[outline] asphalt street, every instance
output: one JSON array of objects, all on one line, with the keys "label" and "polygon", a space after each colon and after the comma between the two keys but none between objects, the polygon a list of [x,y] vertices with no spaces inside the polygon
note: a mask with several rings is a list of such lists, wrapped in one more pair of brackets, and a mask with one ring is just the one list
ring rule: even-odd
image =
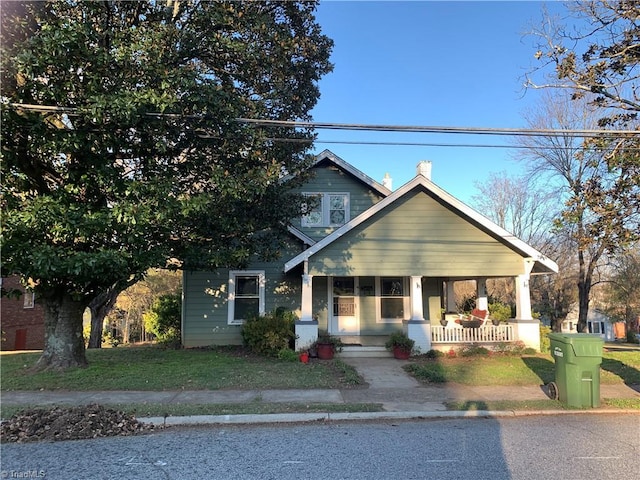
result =
[{"label": "asphalt street", "polygon": [[639,470],[640,446],[640,416],[627,414],[607,415],[569,415],[558,416],[369,422],[328,422],[309,424],[254,426],[176,427],[139,437],[118,437],[54,443],[10,444],[2,445],[2,478],[95,479],[101,480],[138,478],[181,479],[275,479],[426,479],[486,480],[556,478],[567,480],[635,478]]}]

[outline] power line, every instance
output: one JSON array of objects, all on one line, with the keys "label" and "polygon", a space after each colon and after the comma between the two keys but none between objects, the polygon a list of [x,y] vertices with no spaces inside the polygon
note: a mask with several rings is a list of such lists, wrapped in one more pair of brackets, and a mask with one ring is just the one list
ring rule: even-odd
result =
[{"label": "power line", "polygon": [[[518,136],[547,136],[570,137],[605,137],[638,136],[640,131],[635,130],[600,130],[578,129],[536,129],[514,128],[471,127],[451,126],[419,126],[397,125],[354,124],[346,123],[301,121],[276,120],[237,118],[235,122],[263,127],[280,127],[314,129],[319,129],[408,133],[487,135]],[[25,110],[44,113],[53,112],[64,113],[68,115],[77,115],[77,108],[13,103],[6,103],[10,107],[17,110]],[[146,116],[161,118],[203,119],[210,118],[206,115],[195,115],[148,112]]]}]

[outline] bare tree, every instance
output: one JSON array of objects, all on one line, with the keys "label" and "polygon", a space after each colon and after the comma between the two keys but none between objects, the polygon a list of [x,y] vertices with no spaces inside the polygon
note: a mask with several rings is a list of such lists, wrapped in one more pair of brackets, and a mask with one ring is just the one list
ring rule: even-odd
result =
[{"label": "bare tree", "polygon": [[624,203],[625,194],[615,195],[620,170],[612,169],[606,158],[608,151],[597,142],[576,137],[572,131],[595,129],[603,112],[589,104],[586,99],[574,99],[550,91],[544,92],[538,108],[525,115],[530,128],[560,132],[542,136],[518,136],[516,142],[523,148],[519,154],[521,160],[527,162],[529,173],[547,181],[556,187],[564,208],[555,221],[556,232],[562,232],[571,243],[578,264],[577,279],[579,311],[578,320],[578,331],[585,331],[591,289],[594,283],[594,273],[607,254],[615,254],[632,236],[638,221],[632,205]]}]

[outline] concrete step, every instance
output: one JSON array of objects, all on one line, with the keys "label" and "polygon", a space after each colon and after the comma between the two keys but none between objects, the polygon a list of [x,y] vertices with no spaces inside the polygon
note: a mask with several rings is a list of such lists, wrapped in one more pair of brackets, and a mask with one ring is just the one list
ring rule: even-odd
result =
[{"label": "concrete step", "polygon": [[337,357],[354,358],[386,358],[393,357],[393,354],[382,346],[344,346],[341,352],[335,354]]}]

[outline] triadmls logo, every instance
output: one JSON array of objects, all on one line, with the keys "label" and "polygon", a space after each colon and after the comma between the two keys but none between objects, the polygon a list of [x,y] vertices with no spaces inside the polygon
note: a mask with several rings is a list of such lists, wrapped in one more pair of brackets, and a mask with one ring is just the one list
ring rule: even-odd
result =
[{"label": "triadmls logo", "polygon": [[554,356],[561,357],[563,357],[563,353],[562,349],[558,347],[554,347],[554,353],[553,351]]}]

